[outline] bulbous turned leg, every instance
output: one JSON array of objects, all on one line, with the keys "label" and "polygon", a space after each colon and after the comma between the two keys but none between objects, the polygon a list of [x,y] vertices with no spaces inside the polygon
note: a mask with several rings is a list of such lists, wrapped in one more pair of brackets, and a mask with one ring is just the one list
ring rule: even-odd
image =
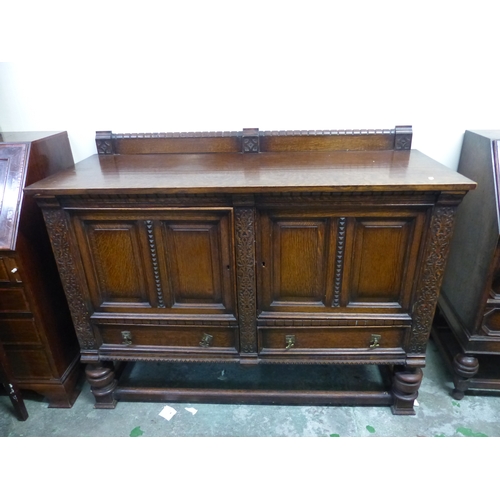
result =
[{"label": "bulbous turned leg", "polygon": [[88,364],[85,371],[87,379],[89,383],[96,402],[94,408],[114,409],[116,405],[116,401],[114,398],[114,390],[117,385],[113,364],[111,362]]},{"label": "bulbous turned leg", "polygon": [[395,370],[393,378],[393,385],[392,390],[394,401],[391,408],[394,415],[415,415],[414,407],[414,402],[418,395],[418,390],[422,381],[423,373],[421,368],[398,367]]},{"label": "bulbous turned leg", "polygon": [[459,353],[454,357],[453,362],[454,375],[453,379],[455,388],[452,392],[452,397],[457,400],[461,400],[464,396],[465,392],[468,388],[470,379],[477,374],[479,367],[479,363],[477,358]]}]

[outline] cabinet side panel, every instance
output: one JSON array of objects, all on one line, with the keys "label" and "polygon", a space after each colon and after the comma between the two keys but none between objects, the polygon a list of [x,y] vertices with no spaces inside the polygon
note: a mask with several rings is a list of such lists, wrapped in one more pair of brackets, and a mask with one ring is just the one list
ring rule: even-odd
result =
[{"label": "cabinet side panel", "polygon": [[491,141],[487,138],[467,131],[464,138],[458,171],[478,183],[477,188],[467,194],[457,210],[455,228],[451,243],[450,252],[441,292],[453,308],[461,322],[470,333],[474,333],[479,327],[484,309],[483,294],[485,287],[489,287],[490,264],[494,256],[499,234],[497,219],[495,193],[495,181],[493,173]]}]

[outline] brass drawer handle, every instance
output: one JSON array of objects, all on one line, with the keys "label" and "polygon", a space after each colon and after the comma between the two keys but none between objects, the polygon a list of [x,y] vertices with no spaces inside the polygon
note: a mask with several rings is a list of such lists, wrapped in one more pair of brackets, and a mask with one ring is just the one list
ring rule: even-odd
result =
[{"label": "brass drawer handle", "polygon": [[370,342],[369,347],[372,349],[379,347],[380,347],[380,345],[381,335],[372,334],[370,340]]},{"label": "brass drawer handle", "polygon": [[200,346],[205,348],[210,346],[213,340],[213,336],[205,333],[202,338],[202,339],[199,344]]},{"label": "brass drawer handle", "polygon": [[285,344],[285,349],[288,350],[294,347],[296,339],[295,340],[295,335],[287,335],[285,336],[285,340],[286,346]]},{"label": "brass drawer handle", "polygon": [[121,332],[122,340],[122,344],[127,345],[131,345],[132,343],[132,335],[130,331],[123,331]]}]

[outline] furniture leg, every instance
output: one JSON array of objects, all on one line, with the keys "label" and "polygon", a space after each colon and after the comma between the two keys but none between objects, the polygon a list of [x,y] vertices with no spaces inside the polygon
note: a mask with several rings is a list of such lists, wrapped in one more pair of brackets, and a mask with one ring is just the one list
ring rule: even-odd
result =
[{"label": "furniture leg", "polygon": [[418,395],[418,390],[421,383],[423,374],[421,368],[398,367],[395,368],[393,379],[393,387],[392,389],[394,400],[392,407],[391,408],[394,415],[415,415],[414,407],[414,402]]},{"label": "furniture leg", "polygon": [[96,363],[88,364],[85,370],[87,379],[89,383],[96,402],[94,406],[95,408],[112,409],[116,407],[116,401],[114,397],[114,390],[117,385],[117,381],[115,378],[115,374],[114,367],[112,362],[100,362]]},{"label": "furniture leg", "polygon": [[477,358],[459,353],[453,359],[454,378],[453,379],[455,387],[452,392],[452,397],[457,400],[461,400],[464,396],[469,384],[469,380],[478,373],[479,365]]}]

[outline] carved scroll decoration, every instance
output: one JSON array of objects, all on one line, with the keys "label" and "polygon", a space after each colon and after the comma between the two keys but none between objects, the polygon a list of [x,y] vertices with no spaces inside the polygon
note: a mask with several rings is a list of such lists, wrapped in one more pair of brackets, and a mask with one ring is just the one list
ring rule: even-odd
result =
[{"label": "carved scroll decoration", "polygon": [[335,271],[334,294],[333,307],[340,307],[340,297],[341,291],[342,275],[344,256],[345,241],[346,227],[346,217],[341,217],[338,224],[337,245],[336,254]]},{"label": "carved scroll decoration", "polygon": [[425,253],[423,270],[416,293],[416,299],[413,311],[413,323],[408,352],[413,353],[425,353],[427,342],[430,332],[433,318],[443,278],[449,250],[449,244],[453,231],[456,206],[436,207],[431,222],[429,239]]},{"label": "carved scroll decoration", "polygon": [[158,303],[158,308],[166,308],[164,301],[161,283],[158,263],[157,250],[156,244],[153,231],[153,221],[147,220],[145,222],[147,230],[148,241],[153,269],[156,290]]},{"label": "carved scroll decoration", "polygon": [[70,245],[69,234],[69,229],[65,214],[62,210],[44,209],[43,213],[60,275],[79,342],[82,349],[96,349],[95,340],[92,331],[89,314],[85,300],[77,278],[77,273]]},{"label": "carved scroll decoration", "polygon": [[238,306],[240,329],[240,344],[241,352],[246,353],[255,353],[257,348],[256,343],[256,319],[255,315],[256,307],[255,261],[255,243],[254,212],[254,208],[237,208],[235,212],[236,261],[237,273],[237,284]]}]

